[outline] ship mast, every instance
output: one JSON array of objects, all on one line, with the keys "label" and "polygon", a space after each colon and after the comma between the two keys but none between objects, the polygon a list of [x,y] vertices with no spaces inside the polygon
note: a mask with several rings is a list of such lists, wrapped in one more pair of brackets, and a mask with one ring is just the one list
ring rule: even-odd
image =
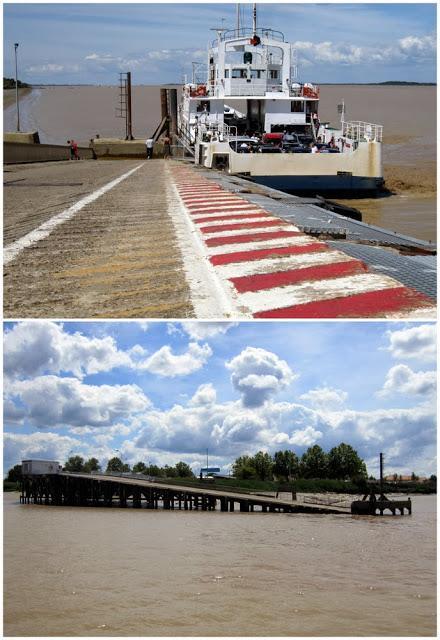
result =
[{"label": "ship mast", "polygon": [[237,35],[239,35],[240,29],[240,5],[238,2],[236,5],[236,23]]},{"label": "ship mast", "polygon": [[257,4],[255,3],[253,3],[253,34],[256,35],[257,23]]}]

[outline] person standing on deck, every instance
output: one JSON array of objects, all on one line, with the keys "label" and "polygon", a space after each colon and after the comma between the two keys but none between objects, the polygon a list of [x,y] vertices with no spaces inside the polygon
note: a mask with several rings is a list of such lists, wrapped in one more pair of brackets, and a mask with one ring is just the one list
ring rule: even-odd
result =
[{"label": "person standing on deck", "polygon": [[71,143],[73,148],[74,158],[75,160],[79,160],[80,159],[78,151],[78,145],[76,141],[72,140]]},{"label": "person standing on deck", "polygon": [[163,141],[164,149],[164,159],[167,159],[171,154],[171,145],[170,147],[171,141],[169,135],[167,134],[164,139]]},{"label": "person standing on deck", "polygon": [[147,159],[152,159],[153,156],[154,140],[153,138],[148,138],[145,143],[146,145],[146,153]]},{"label": "person standing on deck", "polygon": [[69,144],[70,156],[70,160],[74,160],[75,158],[74,148],[73,145],[73,141],[69,140],[67,142],[68,146]]}]

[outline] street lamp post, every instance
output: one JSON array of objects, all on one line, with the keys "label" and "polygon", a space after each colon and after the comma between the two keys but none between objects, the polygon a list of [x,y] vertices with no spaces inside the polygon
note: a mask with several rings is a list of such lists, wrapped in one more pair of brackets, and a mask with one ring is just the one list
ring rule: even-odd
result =
[{"label": "street lamp post", "polygon": [[15,43],[14,45],[15,61],[15,74],[16,96],[16,103],[17,123],[17,127],[16,125],[17,132],[20,132],[20,123],[19,106],[18,85],[17,59],[17,49],[19,45],[19,43]]}]

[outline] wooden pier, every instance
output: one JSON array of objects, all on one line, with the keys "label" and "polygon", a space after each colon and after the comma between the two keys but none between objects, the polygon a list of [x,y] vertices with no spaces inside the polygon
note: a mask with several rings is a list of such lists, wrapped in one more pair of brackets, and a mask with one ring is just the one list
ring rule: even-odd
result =
[{"label": "wooden pier", "polygon": [[22,481],[22,490],[19,503],[63,506],[98,507],[127,507],[153,509],[161,508],[166,509],[213,511],[217,509],[223,512],[298,513],[339,514],[349,514],[348,510],[338,506],[314,505],[282,500],[272,497],[243,493],[233,490],[223,491],[218,489],[182,486],[131,477],[96,474],[71,474],[66,472],[49,475],[24,475]]}]

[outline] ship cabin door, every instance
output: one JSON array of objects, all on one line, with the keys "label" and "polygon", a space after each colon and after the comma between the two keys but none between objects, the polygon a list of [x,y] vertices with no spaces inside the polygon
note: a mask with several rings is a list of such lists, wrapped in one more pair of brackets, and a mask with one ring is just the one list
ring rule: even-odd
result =
[{"label": "ship cabin door", "polygon": [[262,100],[252,99],[247,101],[247,115],[246,124],[248,132],[252,134],[257,132],[264,133],[265,111],[265,102]]}]

